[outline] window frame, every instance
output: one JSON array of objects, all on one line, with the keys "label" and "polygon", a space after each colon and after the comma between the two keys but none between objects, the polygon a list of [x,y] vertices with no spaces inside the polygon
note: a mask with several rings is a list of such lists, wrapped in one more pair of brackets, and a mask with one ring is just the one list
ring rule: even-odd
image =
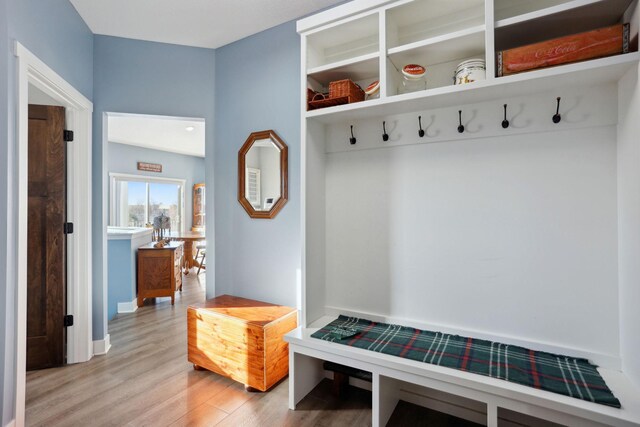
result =
[{"label": "window frame", "polygon": [[[114,227],[116,222],[116,185],[118,181],[132,181],[148,183],[169,184],[180,185],[180,207],[179,205],[181,219],[180,232],[184,232],[186,228],[186,200],[185,196],[186,190],[186,179],[175,178],[157,177],[145,175],[109,172],[109,179],[110,183],[109,188],[109,225]],[[147,185],[147,206],[149,206],[149,190]]]}]

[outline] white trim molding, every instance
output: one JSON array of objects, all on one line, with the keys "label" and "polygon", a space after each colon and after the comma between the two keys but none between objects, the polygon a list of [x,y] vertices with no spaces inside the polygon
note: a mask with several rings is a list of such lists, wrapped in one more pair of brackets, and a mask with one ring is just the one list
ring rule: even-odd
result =
[{"label": "white trim molding", "polygon": [[75,233],[67,237],[67,313],[74,316],[74,326],[67,328],[67,364],[88,361],[93,356],[92,329],[92,295],[91,291],[92,275],[91,207],[92,121],[93,104],[54,71],[17,41],[13,46],[18,65],[16,158],[17,176],[17,192],[14,196],[17,201],[17,217],[10,219],[17,231],[17,246],[16,250],[17,266],[16,349],[16,425],[25,425],[26,341],[27,298],[26,289],[27,273],[28,155],[28,94],[30,85],[37,88],[66,108],[66,128],[74,131],[74,141],[69,144],[67,150],[68,166],[67,175],[67,219],[75,224]]},{"label": "white trim molding", "polygon": [[129,302],[118,302],[117,305],[117,313],[121,314],[128,313],[132,313],[136,312],[138,307],[137,302],[137,298]]},{"label": "white trim molding", "polygon": [[110,334],[106,334],[104,338],[105,339],[93,341],[93,354],[94,356],[107,354],[111,347],[110,340]]}]

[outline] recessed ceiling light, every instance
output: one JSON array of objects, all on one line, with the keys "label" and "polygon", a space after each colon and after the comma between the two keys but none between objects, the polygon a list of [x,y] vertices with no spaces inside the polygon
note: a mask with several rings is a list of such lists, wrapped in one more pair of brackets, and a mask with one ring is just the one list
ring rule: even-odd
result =
[{"label": "recessed ceiling light", "polygon": [[194,126],[188,126],[184,129],[188,132],[191,132],[196,129],[195,128]]}]

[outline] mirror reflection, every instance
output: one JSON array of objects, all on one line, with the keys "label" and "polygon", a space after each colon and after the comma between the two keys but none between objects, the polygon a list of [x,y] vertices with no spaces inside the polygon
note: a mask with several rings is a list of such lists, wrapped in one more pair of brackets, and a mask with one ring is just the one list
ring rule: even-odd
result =
[{"label": "mirror reflection", "polygon": [[280,166],[280,149],[269,139],[255,140],[245,156],[245,198],[253,207],[257,211],[269,211],[281,195]]},{"label": "mirror reflection", "polygon": [[273,219],[286,203],[288,198],[288,147],[273,130],[251,133],[239,152],[238,175],[238,200],[251,218]]}]

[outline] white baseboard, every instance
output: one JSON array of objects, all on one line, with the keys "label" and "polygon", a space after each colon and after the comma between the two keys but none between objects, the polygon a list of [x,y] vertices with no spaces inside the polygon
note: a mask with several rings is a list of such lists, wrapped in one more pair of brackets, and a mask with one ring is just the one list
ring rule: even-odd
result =
[{"label": "white baseboard", "polygon": [[138,307],[137,302],[137,298],[130,302],[118,303],[117,304],[117,313],[134,313],[137,309]]},{"label": "white baseboard", "polygon": [[11,420],[8,424],[7,423],[5,427],[16,427],[16,422],[14,418],[13,420]]},{"label": "white baseboard", "polygon": [[105,338],[101,340],[93,341],[93,345],[94,355],[102,355],[107,354],[111,347],[110,340],[110,335],[106,334]]},{"label": "white baseboard", "polygon": [[347,316],[362,318],[378,322],[383,322],[397,324],[422,329],[488,340],[532,349],[552,353],[587,359],[598,366],[613,370],[621,370],[622,362],[619,355],[599,353],[587,350],[574,348],[570,347],[528,339],[524,337],[516,337],[476,330],[468,330],[441,324],[431,322],[427,323],[418,322],[408,319],[365,312],[360,312],[338,307],[326,306],[325,311],[326,315],[330,315],[336,317],[340,314]]}]

